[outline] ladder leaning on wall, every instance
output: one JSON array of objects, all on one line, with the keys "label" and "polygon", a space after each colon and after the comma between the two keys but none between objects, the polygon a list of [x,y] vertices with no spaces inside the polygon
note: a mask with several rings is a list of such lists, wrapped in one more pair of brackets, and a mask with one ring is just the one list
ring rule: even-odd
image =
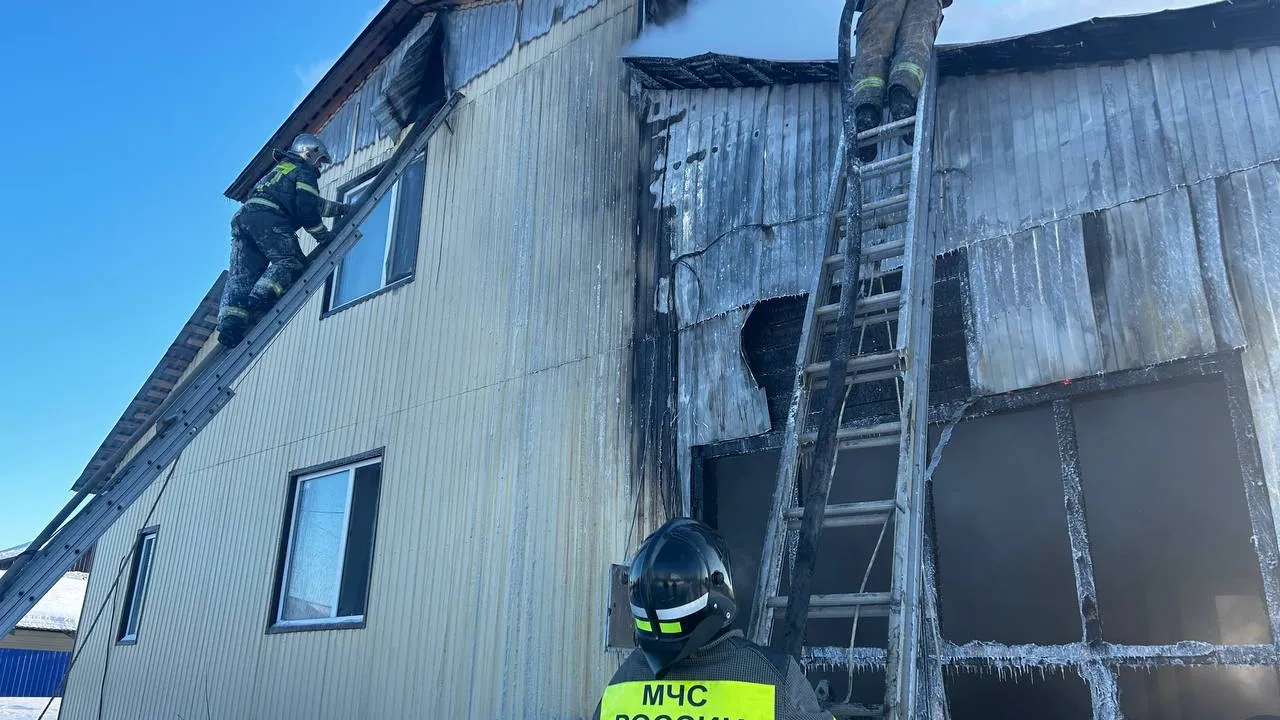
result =
[{"label": "ladder leaning on wall", "polygon": [[0,637],[4,637],[76,560],[89,551],[102,536],[230,400],[233,385],[290,320],[324,284],[344,256],[360,240],[359,226],[391,189],[406,167],[424,150],[437,129],[443,125],[464,96],[456,92],[441,106],[429,108],[433,115],[418,118],[413,127],[377,175],[361,202],[334,230],[334,239],[316,252],[296,283],[250,331],[239,346],[208,358],[183,385],[175,389],[172,401],[167,400],[155,419],[158,434],[113,475],[113,467],[104,468],[107,476],[101,486],[90,481],[55,517],[0,578]]},{"label": "ladder leaning on wall", "polygon": [[[857,133],[850,76],[850,41],[854,0],[848,0],[840,28],[840,69],[843,133],[833,176],[826,248],[807,307],[796,364],[796,374],[753,608],[751,637],[762,645],[774,644],[776,614],[784,610],[783,645],[794,656],[826,666],[841,665],[850,670],[850,692],[829,707],[840,717],[926,718],[940,702],[941,678],[922,678],[918,660],[922,647],[937,647],[936,605],[924,582],[924,518],[931,324],[935,254],[928,218],[936,86],[936,57],[931,61],[915,116]],[[844,594],[811,594],[822,529],[858,526],[881,527],[880,539],[892,528],[892,583],[889,592],[865,592],[871,569]],[[840,451],[887,446],[899,448],[894,497],[869,502],[827,503]],[[898,417],[859,422],[845,413],[851,393],[871,383],[893,384]],[[849,647],[814,647],[805,645],[806,624],[812,617],[853,619]],[[882,707],[852,703],[853,667],[884,664],[886,696]],[[910,151],[867,164],[858,163],[858,147],[901,137],[913,131],[916,139]],[[860,618],[888,616],[887,648],[853,648]],[[896,239],[863,246],[863,231],[902,225]],[[885,197],[864,197],[864,183],[906,175],[905,183],[879,182]],[[787,595],[779,591],[789,568]]]}]

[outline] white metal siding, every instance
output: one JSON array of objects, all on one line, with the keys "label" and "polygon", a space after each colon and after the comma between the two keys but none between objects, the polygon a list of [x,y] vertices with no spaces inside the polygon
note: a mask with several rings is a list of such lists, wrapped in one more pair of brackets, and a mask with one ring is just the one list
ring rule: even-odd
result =
[{"label": "white metal siding", "polygon": [[[636,138],[634,117],[623,89],[618,52],[636,33],[634,0],[607,0],[522,47],[463,89],[468,98],[428,150],[422,238],[414,282],[322,320],[319,293],[237,384],[235,398],[188,448],[151,522],[160,525],[152,579],[137,646],[111,647],[115,616],[103,620],[73,673],[63,714],[72,720],[96,716],[106,652],[110,649],[103,718],[577,717],[588,713],[619,658],[603,651],[608,565],[623,558],[633,513],[628,389],[634,272]],[[264,635],[290,470],[386,446],[366,629]],[[161,487],[163,476],[103,539],[86,604],[86,628]]]}]

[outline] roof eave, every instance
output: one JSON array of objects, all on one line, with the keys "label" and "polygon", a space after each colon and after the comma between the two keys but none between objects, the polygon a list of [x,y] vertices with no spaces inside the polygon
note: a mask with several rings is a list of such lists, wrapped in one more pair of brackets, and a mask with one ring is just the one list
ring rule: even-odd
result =
[{"label": "roof eave", "polygon": [[244,201],[253,183],[270,167],[272,150],[287,145],[297,133],[318,131],[424,16],[431,11],[452,4],[441,0],[392,0],[386,4],[274,133],[224,192],[229,199]]}]

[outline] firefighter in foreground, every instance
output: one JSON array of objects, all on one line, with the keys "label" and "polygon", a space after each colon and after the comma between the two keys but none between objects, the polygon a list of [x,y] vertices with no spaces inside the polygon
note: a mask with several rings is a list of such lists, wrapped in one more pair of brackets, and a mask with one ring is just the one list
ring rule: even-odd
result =
[{"label": "firefighter in foreground", "polygon": [[[951,0],[862,0],[862,12],[857,21],[855,55],[852,68],[856,128],[861,132],[882,125],[884,103],[887,97],[891,119],[897,121],[913,115],[941,20],[942,9],[951,5]],[[877,146],[873,144],[860,149],[860,157],[863,162],[873,161],[877,154]],[[912,136],[907,135],[907,142],[911,144]]]},{"label": "firefighter in foreground", "polygon": [[300,274],[306,263],[296,235],[298,228],[305,228],[321,247],[332,238],[321,218],[344,216],[350,209],[347,205],[323,199],[318,188],[320,169],[331,159],[322,141],[312,134],[299,134],[288,151],[273,151],[277,164],[254,187],[248,199],[231,220],[232,237],[229,276],[224,288],[218,319],[219,342],[226,347],[237,346],[254,323],[274,305]]},{"label": "firefighter in foreground", "polygon": [[744,638],[741,631],[730,629],[737,615],[727,543],[717,531],[692,519],[676,519],[668,522],[643,542],[632,563],[629,578],[631,609],[634,617],[638,647],[613,677],[595,714],[596,720],[630,720],[689,717],[749,718],[753,720],[832,720],[832,716],[821,709],[816,695],[796,662],[788,655],[760,647]]}]

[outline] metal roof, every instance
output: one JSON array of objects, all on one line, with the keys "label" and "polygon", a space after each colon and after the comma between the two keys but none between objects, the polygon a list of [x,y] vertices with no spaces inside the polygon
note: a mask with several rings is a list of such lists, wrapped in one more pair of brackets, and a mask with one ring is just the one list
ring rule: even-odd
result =
[{"label": "metal roof", "polygon": [[217,278],[143,385],[92,457],[71,489],[77,491],[83,488],[87,481],[107,465],[117,463],[138,433],[148,427],[159,407],[163,404],[215,329],[220,298],[227,274],[224,270]]},{"label": "metal roof", "polygon": [[[1280,0],[1230,0],[1190,8],[1137,15],[1099,18],[1028,35],[969,44],[939,46],[939,69],[944,75],[962,75],[1004,70],[1027,70],[1068,65],[1123,61],[1157,54],[1259,47],[1280,42]],[[657,89],[692,89],[757,86],[837,81],[835,61],[783,62],[710,53],[686,58],[634,57],[625,59],[642,87]]]}]

